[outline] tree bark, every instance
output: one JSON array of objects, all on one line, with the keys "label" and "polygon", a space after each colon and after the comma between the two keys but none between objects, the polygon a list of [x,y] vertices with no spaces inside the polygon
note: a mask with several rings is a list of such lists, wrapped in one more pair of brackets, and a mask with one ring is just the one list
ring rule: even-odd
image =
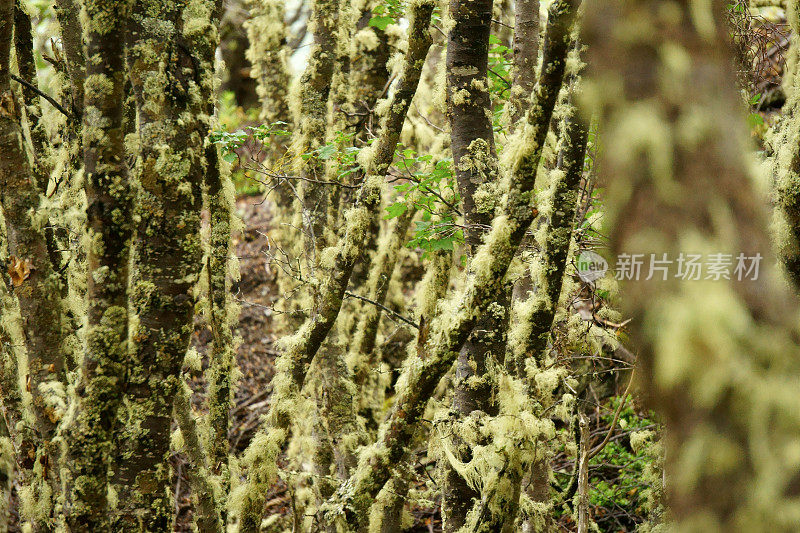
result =
[{"label": "tree bark", "polygon": [[67,71],[70,81],[71,109],[77,122],[82,121],[84,109],[84,87],[87,75],[86,56],[84,49],[84,29],[81,22],[81,2],[77,0],[56,0],[54,8],[61,30],[61,39],[66,61]]},{"label": "tree bark", "polygon": [[[470,258],[474,255],[494,217],[499,176],[492,123],[492,104],[488,89],[488,53],[494,0],[451,0],[449,9],[453,24],[448,36],[447,57],[448,111],[451,127],[451,147],[466,227],[465,236]],[[474,331],[461,349],[456,367],[453,409],[456,414],[455,424],[474,411],[496,414],[492,393],[493,384],[487,369],[493,359],[501,357],[505,346],[504,333],[506,329],[508,302],[504,301],[494,312],[486,314],[478,320]],[[446,532],[455,532],[466,524],[466,515],[480,496],[455,469],[445,464],[442,510]],[[451,445],[458,460],[469,461],[471,444],[454,435]]]},{"label": "tree bark", "polygon": [[129,247],[132,230],[131,213],[132,203],[124,146],[123,122],[124,68],[124,36],[130,3],[90,0],[85,3],[87,18],[87,78],[91,81],[85,88],[83,136],[86,181],[88,242],[88,318],[87,347],[82,366],[82,375],[76,388],[76,406],[72,425],[68,430],[68,446],[71,490],[66,511],[67,524],[71,531],[102,531],[109,527],[107,511],[107,473],[117,410],[122,400],[124,365],[127,357],[128,319],[128,267]]},{"label": "tree bark", "polygon": [[512,127],[524,116],[528,109],[537,79],[536,72],[539,48],[540,4],[539,0],[515,0],[513,54],[514,65],[512,95],[511,101],[512,109],[510,123]]},{"label": "tree bark", "polygon": [[180,370],[193,330],[195,299],[193,292],[202,264],[202,245],[200,238],[203,174],[203,132],[197,119],[206,107],[195,57],[189,55],[184,32],[184,15],[197,16],[186,25],[192,31],[204,33],[210,20],[210,11],[202,1],[192,6],[202,12],[188,12],[186,1],[139,0],[131,16],[128,37],[128,71],[137,106],[139,149],[136,168],[139,178],[136,240],[134,244],[131,303],[137,319],[133,331],[133,344],[127,367],[126,400],[122,414],[114,479],[119,501],[114,518],[114,529],[128,531],[165,532],[173,529],[173,501],[169,449],[174,397],[181,383]]}]

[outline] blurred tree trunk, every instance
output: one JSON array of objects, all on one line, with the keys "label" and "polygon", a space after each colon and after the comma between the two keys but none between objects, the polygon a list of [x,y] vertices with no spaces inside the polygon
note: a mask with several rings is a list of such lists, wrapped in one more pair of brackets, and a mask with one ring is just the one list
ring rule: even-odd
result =
[{"label": "blurred tree trunk", "polygon": [[[788,531],[797,528],[797,516],[791,511],[800,493],[800,464],[780,458],[795,446],[800,424],[795,398],[800,370],[797,345],[797,302],[787,297],[767,258],[772,257],[767,229],[766,203],[749,173],[748,144],[725,13],[728,3],[721,0],[699,4],[687,0],[667,4],[646,0],[622,3],[594,0],[586,15],[592,82],[586,91],[586,101],[602,110],[604,147],[601,168],[608,181],[607,201],[612,253],[653,254],[675,260],[683,253],[729,254],[731,279],[688,281],[660,276],[623,283],[625,308],[632,314],[632,335],[638,345],[641,387],[665,419],[666,463],[670,509],[678,531]],[[735,270],[739,256],[763,258],[757,278]],[[703,126],[686,129],[687,120]]]}]

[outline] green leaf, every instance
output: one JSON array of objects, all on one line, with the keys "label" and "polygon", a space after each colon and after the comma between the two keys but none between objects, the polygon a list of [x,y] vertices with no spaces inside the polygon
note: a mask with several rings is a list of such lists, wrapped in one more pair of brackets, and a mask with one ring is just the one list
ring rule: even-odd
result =
[{"label": "green leaf", "polygon": [[333,144],[328,144],[323,146],[318,149],[318,155],[319,159],[324,160],[330,159],[336,152],[336,148]]},{"label": "green leaf", "polygon": [[388,16],[375,16],[370,19],[368,24],[370,27],[374,27],[382,31],[385,31],[387,27],[391,24],[395,23],[395,18]]},{"label": "green leaf", "polygon": [[454,248],[454,237],[447,237],[449,238],[433,240],[431,242],[431,251],[441,250],[445,250],[452,251]]},{"label": "green leaf", "polygon": [[388,214],[383,219],[389,219],[397,217],[401,215],[406,212],[407,208],[406,204],[403,202],[397,202],[385,208]]},{"label": "green leaf", "polygon": [[235,152],[231,152],[224,155],[223,158],[225,161],[231,164],[235,164],[238,160],[238,156]]},{"label": "green leaf", "polygon": [[763,117],[759,114],[755,113],[748,114],[747,120],[748,124],[751,128],[755,127],[764,123]]}]

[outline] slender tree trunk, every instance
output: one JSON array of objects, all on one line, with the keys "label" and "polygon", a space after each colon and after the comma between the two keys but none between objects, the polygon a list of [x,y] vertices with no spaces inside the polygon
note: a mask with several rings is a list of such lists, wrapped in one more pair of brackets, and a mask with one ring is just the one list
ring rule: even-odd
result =
[{"label": "slender tree trunk", "polygon": [[536,366],[542,363],[562,289],[573,232],[573,223],[578,205],[579,191],[583,173],[588,136],[588,127],[575,109],[566,121],[558,161],[551,185],[552,198],[541,257],[543,275],[537,281],[537,291],[529,297],[519,318],[518,344],[511,347],[518,367],[522,372],[526,367],[528,358],[532,357]]},{"label": "slender tree trunk", "polygon": [[[33,36],[30,16],[21,2],[21,0],[17,0],[14,9],[14,41],[16,56],[16,60],[20,77],[34,87],[38,87],[38,79],[33,51]],[[44,160],[47,155],[45,149],[47,145],[47,133],[42,118],[40,96],[28,86],[21,85],[26,117],[28,122],[33,149],[34,173],[39,176],[48,176],[49,172],[45,168],[38,168],[44,164]]]},{"label": "slender tree trunk", "polygon": [[[440,310],[438,303],[443,300],[448,288],[453,257],[452,251],[439,250],[434,252],[431,259],[430,266],[418,289],[417,295],[418,303],[418,319],[420,327],[417,333],[417,346],[425,346],[430,329],[429,325],[438,315]],[[385,487],[386,501],[380,515],[380,521],[381,533],[393,533],[402,529],[403,514],[412,480],[409,470],[411,465],[403,465],[407,468],[395,471]]]},{"label": "slender tree trunk", "polygon": [[[227,494],[230,488],[229,453],[230,412],[235,388],[236,357],[233,329],[239,311],[230,298],[232,275],[236,275],[232,262],[232,235],[235,222],[235,191],[229,175],[221,172],[217,145],[208,143],[204,150],[205,171],[204,175],[210,222],[210,238],[206,269],[208,277],[209,321],[212,337],[209,366],[206,376],[208,385],[207,396],[211,434],[208,444],[208,459],[211,472],[218,477],[221,488],[220,514],[223,526],[227,519]],[[186,37],[199,57],[201,74],[200,86],[203,99],[204,113],[199,127],[201,137],[206,138],[214,126],[216,101],[215,74],[215,56],[219,43],[219,27],[223,9],[223,0],[197,0],[189,7],[194,23],[201,22],[206,31],[198,31]]]},{"label": "slender tree trunk", "polygon": [[129,246],[132,231],[131,212],[132,202],[123,140],[124,39],[130,3],[90,0],[85,3],[87,28],[87,78],[90,82],[85,86],[84,157],[87,202],[88,254],[88,316],[87,347],[82,366],[82,375],[76,388],[76,407],[67,441],[68,445],[71,490],[66,511],[67,524],[71,531],[102,531],[108,528],[107,476],[117,409],[122,401],[124,366],[127,358],[128,318],[128,268]]},{"label": "slender tree trunk", "polygon": [[[347,132],[355,128],[353,141],[355,146],[363,146],[368,140],[370,132],[375,130],[375,121],[380,119],[375,110],[378,101],[386,96],[390,81],[389,62],[392,52],[392,48],[387,30],[368,25],[374,14],[375,9],[381,5],[380,0],[368,0],[363,2],[363,8],[357,17],[352,43],[347,43],[350,55],[345,100],[341,109],[334,111],[341,114],[351,113],[353,118],[346,120]],[[357,263],[351,278],[351,287],[355,290],[361,290],[371,271],[371,262],[377,250],[380,231],[380,222],[376,217],[367,232],[362,260]],[[341,188],[340,203],[344,205],[351,205],[353,198],[352,189]],[[354,313],[359,313],[365,306],[353,301]],[[359,2],[354,2],[354,8]]]},{"label": "slender tree trunk", "polygon": [[[470,258],[474,255],[493,219],[499,198],[499,173],[494,140],[491,99],[488,90],[488,55],[493,5],[493,0],[470,1],[466,0],[450,0],[450,16],[454,21],[448,37],[447,58],[448,86],[448,109],[451,127],[451,146],[466,226],[465,236]],[[497,411],[493,396],[493,382],[489,368],[494,360],[502,362],[508,318],[509,298],[505,293],[493,309],[479,318],[474,330],[462,348],[456,366],[453,405],[456,425],[476,410],[493,416]],[[445,464],[442,510],[445,521],[445,531],[454,532],[465,526],[467,514],[480,495],[450,464]],[[471,455],[470,446],[476,444],[463,441],[456,429],[451,445],[458,460],[468,462]]]},{"label": "slender tree trunk", "polygon": [[[289,88],[291,80],[288,63],[289,53],[287,41],[287,28],[285,20],[285,9],[283,0],[250,0],[250,16],[244,25],[247,31],[249,46],[246,55],[252,66],[250,75],[256,82],[256,92],[260,101],[260,119],[269,124],[277,122],[292,123],[291,113],[289,107]],[[274,200],[277,208],[276,219],[285,222],[291,222],[294,197],[291,189],[285,182],[276,187]],[[276,136],[270,139],[270,151],[264,163],[277,172],[281,171],[280,164],[287,148],[287,137]]]},{"label": "slender tree trunk", "polygon": [[66,60],[67,72],[70,80],[71,108],[76,120],[80,121],[83,117],[84,107],[84,87],[87,75],[86,56],[84,50],[84,33],[80,18],[82,5],[80,0],[56,0],[54,6],[55,13],[61,29],[61,40]]},{"label": "slender tree trunk", "polygon": [[37,431],[41,441],[36,443],[42,461],[55,463],[58,458],[57,449],[50,443],[55,435],[56,426],[63,412],[56,407],[64,399],[66,378],[62,350],[63,337],[62,327],[63,307],[61,299],[61,283],[50,262],[44,231],[36,215],[40,208],[40,192],[39,183],[44,177],[35,175],[28,162],[28,155],[20,122],[20,108],[10,84],[10,57],[14,2],[2,3],[4,9],[0,45],[0,203],[7,233],[8,263],[3,266],[3,276],[9,293],[17,299],[21,315],[31,392]]},{"label": "slender tree trunk", "polygon": [[374,350],[383,308],[378,306],[383,306],[390,288],[390,284],[397,262],[399,252],[405,241],[411,223],[417,210],[410,206],[403,214],[398,217],[392,229],[380,244],[376,258],[372,263],[366,287],[368,292],[367,296],[374,304],[366,303],[364,307],[356,329],[351,351],[351,365],[354,369],[356,385],[361,388],[366,381],[369,373],[375,366]]},{"label": "slender tree trunk", "polygon": [[513,52],[514,65],[512,94],[511,103],[512,107],[510,123],[512,127],[519,121],[528,109],[537,79],[536,72],[539,48],[540,4],[539,0],[515,0]]},{"label": "slender tree trunk", "polygon": [[787,100],[782,109],[783,118],[776,128],[777,134],[771,141],[774,154],[772,162],[776,197],[778,208],[776,212],[776,225],[785,230],[777,232],[778,240],[777,244],[780,258],[797,290],[800,290],[800,191],[796,185],[797,176],[800,175],[800,148],[795,140],[800,132],[800,120],[796,119],[800,105],[800,85],[797,74],[800,63],[800,12],[800,6],[793,1],[786,13],[792,29],[791,46],[786,56],[787,68],[783,81],[784,91],[787,95]]},{"label": "slender tree trunk", "polygon": [[[300,106],[299,139],[295,147],[295,152],[298,157],[312,152],[322,146],[327,139],[328,105],[332,78],[335,71],[337,38],[339,32],[338,21],[341,0],[314,0],[309,26],[313,28],[314,44],[305,70],[300,80],[299,90]],[[328,212],[330,200],[329,186],[313,182],[325,180],[325,161],[313,155],[301,160],[299,171],[307,180],[301,186],[303,225],[307,262],[311,269],[315,270],[319,254],[333,236],[326,235]]]},{"label": "slender tree trunk", "polygon": [[212,474],[207,455],[200,439],[200,435],[190,402],[191,390],[187,384],[182,383],[175,397],[175,417],[182,434],[185,445],[186,453],[191,462],[191,467],[187,472],[196,505],[194,515],[196,527],[200,533],[223,533],[225,529],[221,513],[224,508],[217,499],[220,491],[216,490],[212,481]]}]

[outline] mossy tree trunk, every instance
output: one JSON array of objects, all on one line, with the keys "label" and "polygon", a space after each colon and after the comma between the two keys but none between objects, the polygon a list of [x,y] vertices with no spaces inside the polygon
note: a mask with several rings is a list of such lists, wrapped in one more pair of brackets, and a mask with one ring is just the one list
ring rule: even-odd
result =
[{"label": "mossy tree trunk", "polygon": [[514,18],[513,58],[514,62],[512,96],[512,108],[510,124],[512,128],[516,122],[524,116],[530,102],[530,96],[533,92],[536,81],[536,71],[538,59],[539,46],[540,4],[539,0],[515,0]]},{"label": "mossy tree trunk", "polygon": [[80,121],[83,117],[84,107],[84,87],[87,73],[86,68],[86,57],[84,49],[84,33],[80,18],[82,5],[79,0],[56,0],[54,8],[61,31],[61,41],[66,61],[66,68],[70,83],[70,108],[76,120]]},{"label": "mossy tree trunk", "polygon": [[[488,56],[493,4],[492,0],[471,1],[465,0],[451,0],[449,8],[453,24],[448,36],[447,53],[448,111],[451,128],[451,146],[466,228],[465,232],[468,254],[472,258],[491,225],[500,194],[499,175],[492,121],[492,104],[488,88]],[[493,394],[493,381],[488,368],[495,361],[502,361],[505,348],[505,334],[508,317],[508,298],[502,297],[493,308],[478,319],[475,329],[461,349],[456,366],[453,406],[456,425],[475,410],[494,416],[496,409]],[[444,483],[442,508],[446,531],[453,532],[465,526],[467,514],[480,494],[450,465],[444,464]],[[471,444],[456,436],[452,443],[455,455],[462,461],[469,461]]]},{"label": "mossy tree trunk", "polygon": [[[299,82],[300,113],[298,119],[299,138],[294,149],[298,157],[310,153],[324,145],[327,139],[328,111],[331,82],[335,69],[337,54],[337,38],[341,29],[338,25],[341,0],[314,0],[309,25],[313,33],[313,47],[305,70]],[[328,225],[328,213],[331,200],[329,186],[315,182],[325,181],[325,161],[317,157],[300,158],[300,174],[307,179],[301,184],[302,217],[307,267],[312,273],[317,267],[318,255],[333,236],[325,233],[335,230]]]},{"label": "mossy tree trunk", "polygon": [[71,490],[66,511],[67,525],[73,531],[108,529],[107,477],[117,410],[121,403],[128,343],[128,268],[129,248],[132,231],[132,198],[124,147],[123,119],[124,85],[124,39],[130,2],[92,1],[86,2],[87,57],[83,131],[84,161],[86,177],[88,252],[88,318],[87,347],[82,366],[82,375],[77,387],[74,419],[68,433],[68,446]]},{"label": "mossy tree trunk", "polygon": [[196,298],[194,291],[202,265],[200,230],[204,168],[204,139],[198,118],[205,108],[196,61],[187,51],[184,25],[194,30],[198,21],[186,20],[187,2],[142,0],[136,4],[130,20],[128,38],[128,70],[137,107],[139,151],[136,168],[138,179],[137,223],[133,262],[131,305],[136,317],[127,371],[124,408],[121,413],[114,481],[119,501],[114,518],[114,528],[126,531],[171,531],[173,527],[173,501],[169,449],[174,397],[181,383],[179,374],[192,332]]},{"label": "mossy tree trunk", "polygon": [[787,66],[783,84],[787,99],[782,109],[782,118],[776,129],[778,134],[770,142],[773,153],[772,168],[776,202],[778,207],[776,214],[776,221],[778,239],[777,244],[781,260],[796,288],[800,291],[800,188],[797,183],[800,178],[800,147],[797,140],[800,135],[800,122],[796,118],[800,102],[800,84],[798,84],[798,68],[800,64],[800,46],[798,30],[800,30],[800,5],[796,2],[790,2],[787,17],[792,30],[791,45],[786,57]]},{"label": "mossy tree trunk", "polygon": [[[665,3],[642,0],[623,3],[597,0],[586,11],[592,83],[586,90],[587,102],[602,110],[604,146],[615,148],[604,153],[600,168],[608,182],[607,201],[612,253],[667,254],[670,259],[691,251],[709,254],[732,254],[731,279],[684,281],[677,278],[630,281],[623,284],[625,309],[632,315],[631,330],[639,354],[637,372],[648,397],[665,418],[666,463],[670,510],[678,531],[787,531],[796,528],[796,517],[775,511],[795,504],[800,487],[800,467],[778,458],[795,444],[800,422],[794,399],[800,370],[796,337],[797,302],[789,297],[769,264],[772,253],[767,232],[766,202],[749,174],[748,141],[725,14],[728,4],[721,0],[704,3],[684,1]],[[763,258],[758,276],[738,276],[734,270],[738,255]],[[700,121],[703,127],[686,136],[685,121]],[[643,128],[649,128],[647,137],[635,136]]]},{"label": "mossy tree trunk", "polygon": [[[50,529],[54,524],[51,518],[54,510],[43,484],[49,484],[51,489],[59,487],[59,470],[47,466],[57,464],[60,454],[54,440],[57,424],[64,412],[57,407],[64,398],[66,380],[64,359],[61,349],[64,338],[62,326],[63,308],[61,297],[61,282],[51,263],[40,208],[42,175],[36,175],[29,164],[28,149],[22,129],[20,105],[11,86],[11,49],[14,21],[14,1],[2,1],[0,5],[0,205],[6,230],[8,259],[2,270],[6,292],[16,298],[20,313],[24,348],[27,353],[28,381],[34,412],[35,432],[26,432],[20,446],[25,454],[19,460],[27,481],[36,487],[36,498],[41,499],[45,512],[28,517],[37,531]],[[10,390],[4,394],[4,401],[14,401],[14,394]],[[16,372],[12,367],[9,376],[12,380]]]},{"label": "mossy tree trunk", "polygon": [[38,78],[33,46],[33,30],[30,16],[21,1],[17,0],[14,9],[14,48],[16,55],[16,61],[20,77],[32,86],[22,85],[21,90],[24,102],[25,117],[28,122],[30,133],[35,174],[45,177],[48,173],[46,167],[39,168],[45,164],[47,140],[47,133],[42,117],[41,98],[31,87],[38,87]]}]

